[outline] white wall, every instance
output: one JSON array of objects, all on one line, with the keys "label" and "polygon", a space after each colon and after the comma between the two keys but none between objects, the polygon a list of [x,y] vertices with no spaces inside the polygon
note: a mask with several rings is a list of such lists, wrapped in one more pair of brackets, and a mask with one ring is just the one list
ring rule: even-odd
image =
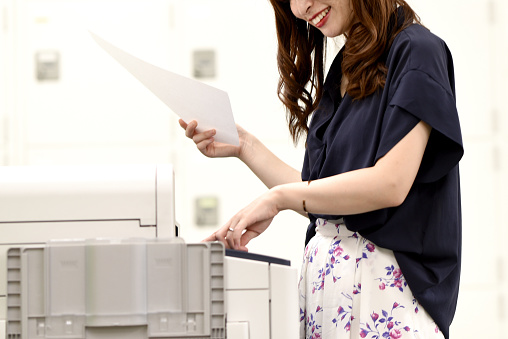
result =
[{"label": "white wall", "polygon": [[6,90],[7,80],[6,82],[7,74],[7,69],[8,59],[6,54],[8,53],[8,44],[6,30],[7,26],[6,18],[3,13],[5,13],[3,9],[6,8],[5,0],[1,0],[0,5],[2,9],[0,13],[0,58],[0,134],[0,165],[6,164],[6,158],[7,154],[6,149],[6,119],[6,112],[8,107],[6,100],[7,91]]},{"label": "white wall", "polygon": [[[0,21],[0,165],[79,163],[139,163],[170,162],[176,165],[176,193],[177,217],[182,227],[182,235],[188,242],[199,241],[266,189],[244,165],[233,159],[208,159],[203,157],[183,135],[178,126],[176,116],[94,44],[83,28],[90,27],[119,46],[148,61],[186,76],[192,75],[191,53],[198,49],[215,49],[217,57],[217,77],[205,81],[229,92],[236,121],[255,134],[283,159],[300,169],[304,151],[302,146],[294,148],[289,138],[282,108],[276,96],[277,74],[275,57],[276,49],[273,15],[268,1],[232,0],[142,0],[0,0],[2,13]],[[463,338],[502,338],[502,324],[507,323],[508,316],[503,309],[508,291],[508,263],[502,250],[508,231],[503,213],[506,205],[508,158],[508,114],[504,100],[506,96],[508,25],[502,20],[508,12],[508,6],[504,0],[410,0],[426,26],[446,40],[453,54],[456,68],[457,103],[461,119],[466,153],[461,164],[464,229],[462,286],[457,316],[452,328],[452,336]],[[291,259],[294,266],[299,266],[307,220],[292,211],[279,214],[266,234],[251,243],[250,251]],[[39,82],[35,79],[34,55],[38,51],[56,51],[61,55],[61,77],[59,81]],[[217,225],[198,227],[195,223],[195,198],[212,195],[219,198],[219,219]]]}]

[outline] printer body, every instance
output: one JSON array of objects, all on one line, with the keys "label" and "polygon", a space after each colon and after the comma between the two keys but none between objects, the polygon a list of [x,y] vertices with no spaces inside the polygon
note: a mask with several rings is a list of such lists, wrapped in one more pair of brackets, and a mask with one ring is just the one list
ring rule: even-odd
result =
[{"label": "printer body", "polygon": [[263,256],[228,255],[221,243],[188,244],[177,236],[174,201],[174,173],[171,165],[108,165],[100,166],[17,166],[0,168],[0,339],[62,338],[105,339],[185,338],[276,339],[296,338],[299,324],[297,282],[297,271],[286,262]]}]

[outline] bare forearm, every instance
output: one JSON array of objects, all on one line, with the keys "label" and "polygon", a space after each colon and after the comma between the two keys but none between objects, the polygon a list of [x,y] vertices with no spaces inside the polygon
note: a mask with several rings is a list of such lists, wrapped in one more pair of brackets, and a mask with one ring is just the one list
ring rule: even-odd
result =
[{"label": "bare forearm", "polygon": [[242,148],[242,153],[239,157],[264,184],[269,188],[279,185],[296,182],[301,182],[301,173],[281,160],[253,135],[250,135],[246,140],[246,145]]},{"label": "bare forearm", "polygon": [[306,210],[311,213],[318,214],[344,215],[357,214],[384,208],[396,206],[401,203],[400,194],[396,193],[398,188],[387,181],[379,180],[374,168],[367,168],[323,179],[313,181],[310,183],[306,182],[286,184],[273,188],[274,193],[278,202],[278,206],[280,210],[290,209],[302,213],[304,212],[304,200]]}]

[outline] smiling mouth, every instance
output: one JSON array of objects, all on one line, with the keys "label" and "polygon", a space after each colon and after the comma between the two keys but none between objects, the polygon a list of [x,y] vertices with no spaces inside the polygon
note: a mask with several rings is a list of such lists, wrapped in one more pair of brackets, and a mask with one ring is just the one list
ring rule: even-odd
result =
[{"label": "smiling mouth", "polygon": [[311,23],[316,26],[328,13],[330,9],[330,7],[327,8],[310,20]]}]

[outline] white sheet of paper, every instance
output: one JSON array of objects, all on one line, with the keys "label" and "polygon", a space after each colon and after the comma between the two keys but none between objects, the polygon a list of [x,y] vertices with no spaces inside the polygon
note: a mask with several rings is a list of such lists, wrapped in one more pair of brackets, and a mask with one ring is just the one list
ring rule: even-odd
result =
[{"label": "white sheet of paper", "polygon": [[239,146],[239,139],[228,94],[226,92],[203,83],[171,72],[146,62],[122,50],[106,41],[90,31],[94,40],[109,54],[172,110],[186,122],[193,120],[198,121],[198,131],[216,129],[215,141]]}]

